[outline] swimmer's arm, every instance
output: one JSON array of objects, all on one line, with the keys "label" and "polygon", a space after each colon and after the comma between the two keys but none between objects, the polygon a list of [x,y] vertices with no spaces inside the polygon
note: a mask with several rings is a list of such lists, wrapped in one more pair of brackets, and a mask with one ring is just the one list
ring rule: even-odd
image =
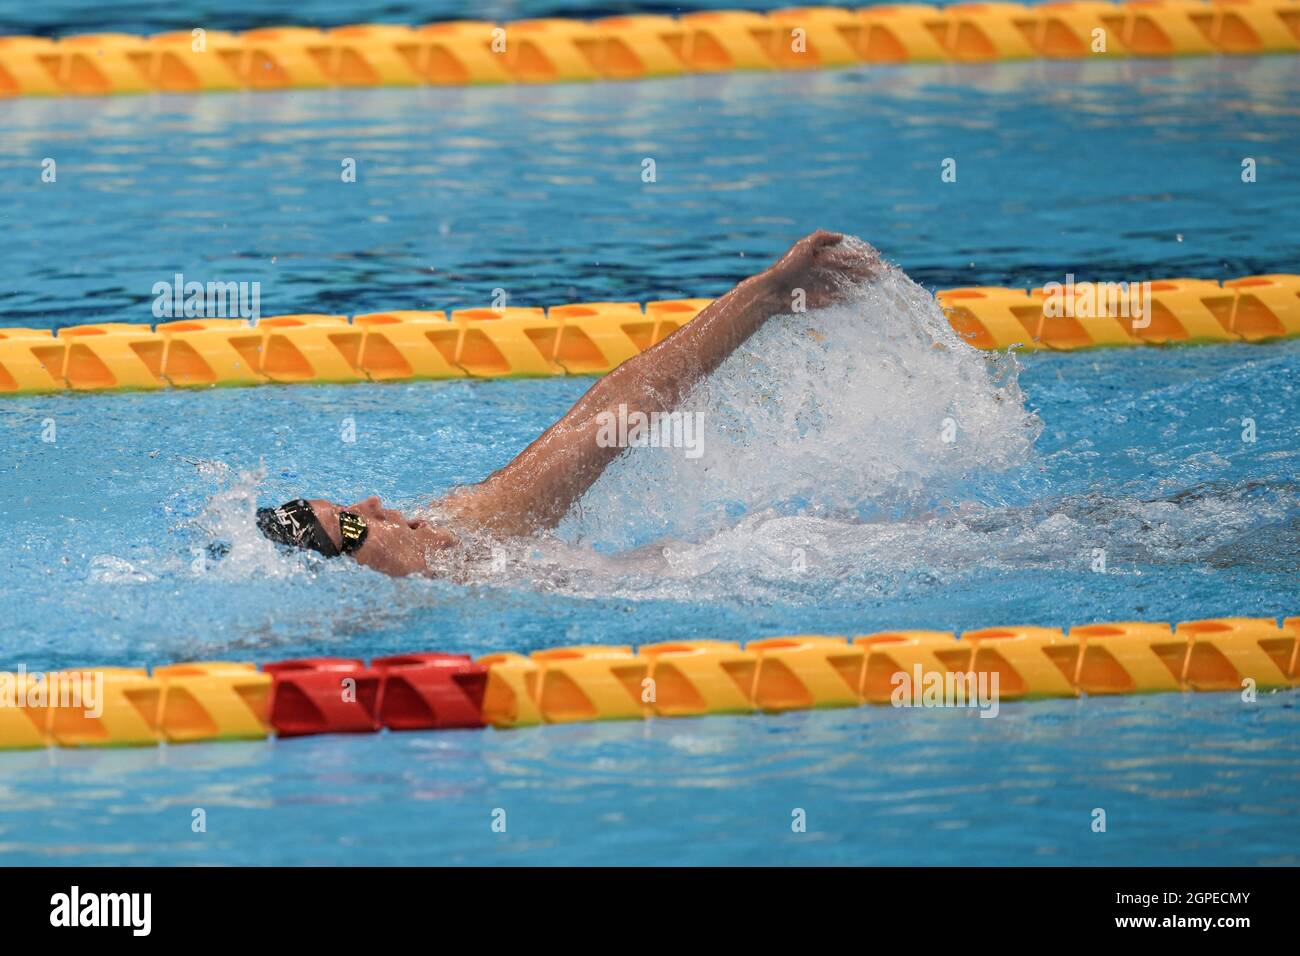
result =
[{"label": "swimmer's arm", "polygon": [[790,311],[795,288],[811,276],[818,254],[842,241],[840,235],[819,230],[799,241],[774,266],[746,280],[703,310],[697,317],[653,347],[627,361],[595,383],[569,411],[506,466],[475,487],[461,491],[440,504],[456,518],[499,534],[522,535],[555,525],[624,449],[599,446],[603,412],[618,416],[620,404],[629,412],[668,412],[674,410],[691,388],[714,370],[772,316]]}]

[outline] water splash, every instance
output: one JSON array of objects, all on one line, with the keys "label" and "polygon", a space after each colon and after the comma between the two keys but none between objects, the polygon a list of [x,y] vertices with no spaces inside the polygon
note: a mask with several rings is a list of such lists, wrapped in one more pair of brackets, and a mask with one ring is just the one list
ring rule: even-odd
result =
[{"label": "water splash", "polygon": [[[1300,487],[1287,482],[1221,482],[1153,494],[1142,484],[1066,494],[1041,484],[1035,443],[1043,426],[1021,393],[1014,356],[979,352],[958,338],[929,294],[893,268],[853,289],[834,307],[774,318],[685,400],[683,409],[704,414],[704,456],[693,460],[682,449],[632,448],[613,464],[554,533],[517,541],[467,540],[464,548],[433,555],[441,582],[411,581],[354,600],[360,612],[391,615],[456,600],[457,587],[526,591],[588,598],[779,603],[799,606],[895,599],[908,591],[947,586],[973,574],[1013,575],[1036,569],[1086,572],[1101,548],[1112,572],[1137,575],[1152,567],[1201,564],[1275,571],[1300,550]],[[211,498],[198,524],[214,539],[230,543],[218,573],[227,577],[290,577],[308,586],[315,573],[376,576],[350,562],[328,562],[306,554],[285,554],[258,535],[251,516],[263,472],[226,475],[227,487]],[[1273,545],[1261,550],[1250,546],[1263,533]]]},{"label": "water splash", "polygon": [[220,481],[223,486],[207,500],[202,512],[191,524],[205,540],[203,548],[194,550],[191,572],[195,574],[213,574],[219,578],[235,580],[257,577],[268,578],[290,577],[323,568],[325,563],[312,554],[278,548],[257,530],[255,518],[259,488],[266,480],[266,468],[261,464],[253,471],[234,471],[221,462],[193,461],[200,475]]},{"label": "water splash", "polygon": [[843,301],[828,308],[773,318],[684,401],[683,408],[704,413],[704,455],[695,461],[677,449],[632,449],[611,466],[560,528],[560,538],[608,550],[620,550],[666,536],[698,541],[760,511],[852,521],[900,518],[960,501],[1000,499],[1000,476],[1029,462],[1041,424],[1025,407],[1013,356],[981,353],[960,340],[944,317],[933,297],[896,269],[890,267],[876,278],[845,290]]},{"label": "water splash", "polygon": [[[932,297],[895,268],[885,266],[869,279],[843,289],[837,305],[773,318],[682,402],[684,411],[703,413],[703,456],[695,459],[679,448],[632,448],[608,469],[553,535],[509,543],[467,539],[463,548],[431,555],[436,575],[460,582],[584,591],[654,591],[651,581],[704,582],[725,567],[756,578],[787,575],[792,553],[815,556],[809,567],[838,577],[836,553],[863,557],[844,537],[888,536],[891,522],[913,520],[972,502],[1001,502],[1007,490],[1005,476],[1030,462],[1041,423],[1025,406],[1014,356],[980,353],[958,338]],[[197,524],[214,540],[226,543],[220,573],[229,576],[281,576],[327,566],[309,556],[285,555],[258,535],[251,519],[264,470],[225,477],[228,485],[211,498]],[[856,240],[847,240],[865,257],[875,252]]]},{"label": "water splash", "polygon": [[948,588],[964,579],[1013,577],[1036,571],[1064,571],[1091,578],[1100,550],[1109,575],[1131,579],[1161,568],[1204,565],[1269,573],[1300,573],[1300,485],[1286,482],[1224,483],[1154,500],[1119,494],[1051,496],[1024,504],[994,505],[972,502],[938,512],[863,521],[757,512],[699,541],[668,540],[620,553],[604,554],[552,538],[517,552],[511,570],[532,587],[583,597],[767,603],[812,607],[838,601],[857,606],[865,600],[895,601],[906,592]]}]

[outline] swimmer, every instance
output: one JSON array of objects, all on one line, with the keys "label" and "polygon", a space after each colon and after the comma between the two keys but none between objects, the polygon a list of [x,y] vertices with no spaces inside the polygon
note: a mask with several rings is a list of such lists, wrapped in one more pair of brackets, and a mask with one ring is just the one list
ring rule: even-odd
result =
[{"label": "swimmer", "polygon": [[868,245],[844,242],[842,235],[820,230],[801,239],[772,267],[744,281],[703,310],[695,319],[598,380],[569,411],[504,467],[475,485],[457,489],[430,505],[438,523],[411,518],[383,506],[377,495],[347,507],[321,499],[296,499],[276,508],[258,508],[257,525],[270,540],[331,556],[348,555],[361,564],[392,576],[434,573],[439,553],[459,548],[467,537],[523,537],[555,526],[624,449],[601,446],[597,439],[604,413],[614,414],[620,406],[647,414],[672,412],[695,385],[712,372],[771,317],[789,312],[800,289],[807,309],[828,305],[846,284],[872,276],[879,267],[879,259]]}]

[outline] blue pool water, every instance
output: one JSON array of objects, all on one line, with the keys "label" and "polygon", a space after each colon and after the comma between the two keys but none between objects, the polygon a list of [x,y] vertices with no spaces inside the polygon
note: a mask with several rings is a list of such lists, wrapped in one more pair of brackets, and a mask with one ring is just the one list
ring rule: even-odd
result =
[{"label": "blue pool water", "polygon": [[[590,385],[581,379],[29,397],[0,401],[0,512],[6,616],[0,666],[141,665],[204,657],[266,660],[303,654],[371,655],[426,647],[469,652],[708,636],[741,640],[784,633],[1300,613],[1300,347],[1297,343],[1027,356],[1022,364],[929,347],[926,306],[895,279],[897,296],[807,318],[835,348],[819,350],[794,320],[768,327],[697,399],[719,425],[703,472],[641,454],[619,463],[557,535],[512,548],[505,568],[472,568],[462,581],[387,580],[362,569],[282,558],[250,534],[250,507],[302,493],[351,501],[370,493],[412,507],[502,465]],[[515,89],[393,90],[0,103],[1,218],[8,234],[0,324],[51,327],[94,321],[151,321],[152,284],[172,277],[261,282],[263,314],[484,305],[499,287],[517,304],[718,294],[818,225],[861,234],[922,285],[1036,284],[1063,277],[1132,279],[1300,271],[1299,59],[907,68]],[[1296,694],[1279,692],[1248,706],[1233,694],[1006,704],[999,718],[888,709],[534,729],[180,746],[147,751],[0,753],[0,859],[7,863],[1300,863]],[[939,456],[932,439],[947,413],[963,423],[956,446]],[[341,158],[358,159],[359,182],[339,183]],[[58,160],[58,183],[40,183],[41,158]],[[1257,159],[1259,182],[1240,182],[1242,157]],[[943,158],[958,159],[958,182],[939,182]],[[642,158],[656,158],[658,183],[641,183]],[[208,811],[207,834],[190,832],[195,807]],[[214,539],[234,545],[225,560],[205,556]],[[808,833],[790,832],[794,808],[808,812]],[[1108,833],[1089,830],[1096,807],[1107,809]],[[507,811],[507,833],[491,831],[494,809]]]}]

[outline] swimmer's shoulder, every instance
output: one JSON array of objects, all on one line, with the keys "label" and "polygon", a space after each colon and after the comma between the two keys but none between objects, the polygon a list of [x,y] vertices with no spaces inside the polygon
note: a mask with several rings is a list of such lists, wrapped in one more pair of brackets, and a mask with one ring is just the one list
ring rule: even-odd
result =
[{"label": "swimmer's shoulder", "polygon": [[489,480],[480,484],[455,488],[429,505],[435,519],[454,532],[458,532],[464,537],[523,537],[538,531],[538,524],[532,517],[527,506],[528,501]]}]

